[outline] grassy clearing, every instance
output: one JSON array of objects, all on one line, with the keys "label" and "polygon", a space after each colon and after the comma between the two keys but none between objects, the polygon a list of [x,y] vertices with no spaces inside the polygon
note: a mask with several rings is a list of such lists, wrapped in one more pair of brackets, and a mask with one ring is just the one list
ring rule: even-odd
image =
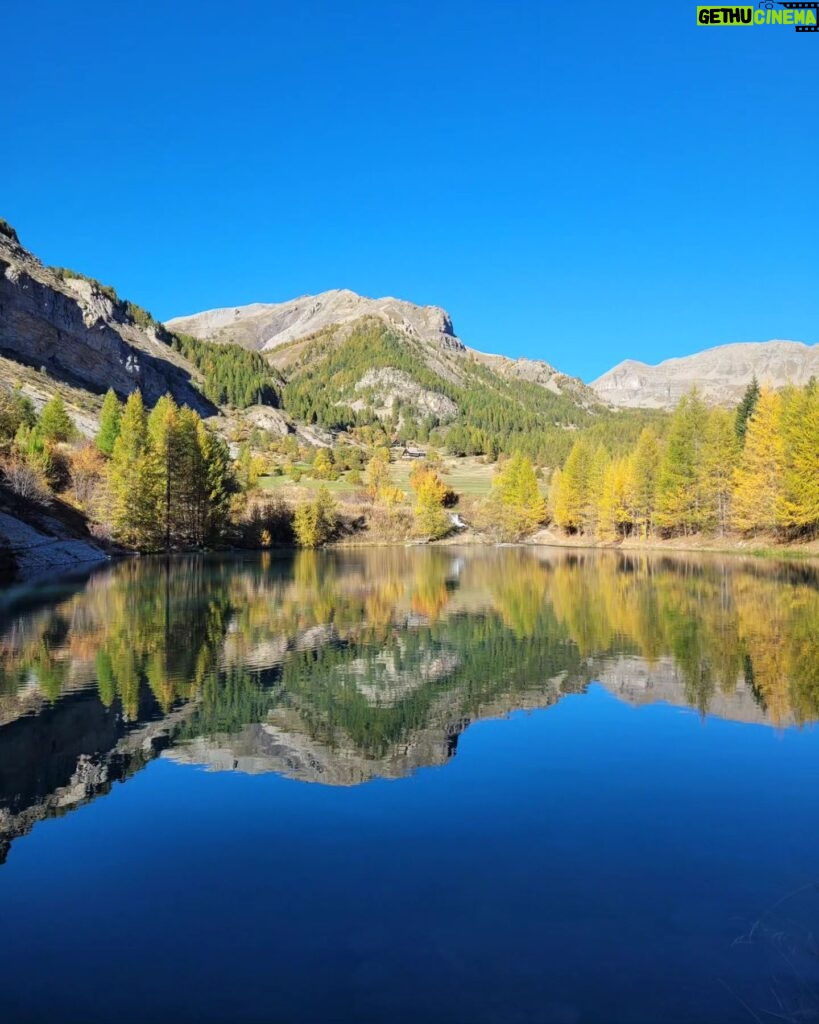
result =
[{"label": "grassy clearing", "polygon": [[[474,458],[448,458],[443,460],[442,475],[447,485],[460,494],[466,495],[483,496],[489,493],[492,477],[495,471],[495,465],[487,465]],[[324,481],[313,479],[309,474],[311,467],[307,464],[297,464],[304,475],[297,485],[287,476],[264,476],[259,482],[261,487],[274,491],[284,488],[298,487],[312,493],[324,483],[334,494],[352,494],[360,490],[361,485],[351,483],[346,476],[334,481]],[[415,463],[409,460],[400,460],[391,464],[390,472],[395,485],[408,492],[409,488],[409,475]]]},{"label": "grassy clearing", "polygon": [[[259,479],[259,486],[265,490],[276,491],[295,489],[300,489],[311,493],[317,491],[322,485],[327,487],[331,492],[340,494],[353,493],[360,489],[360,485],[353,485],[345,478],[334,480],[317,480],[304,474],[298,483],[294,482],[288,475],[281,476],[264,476]],[[305,474],[307,467],[299,467]]]},{"label": "grassy clearing", "polygon": [[[447,485],[459,495],[478,498],[489,495],[492,480],[497,468],[495,464],[487,464],[475,457],[444,458],[439,471]],[[301,480],[296,484],[287,476],[265,476],[260,479],[259,484],[264,489],[275,491],[299,489],[305,495],[313,493],[324,483],[332,493],[340,496],[353,495],[360,491],[362,485],[350,482],[346,475],[336,481],[323,481],[314,479],[310,474],[312,467],[306,463],[300,463],[296,466],[303,474]],[[400,460],[390,464],[391,476],[396,486],[409,493],[409,476],[415,464],[412,460]],[[547,485],[541,481],[541,491],[545,497],[548,489]]]}]

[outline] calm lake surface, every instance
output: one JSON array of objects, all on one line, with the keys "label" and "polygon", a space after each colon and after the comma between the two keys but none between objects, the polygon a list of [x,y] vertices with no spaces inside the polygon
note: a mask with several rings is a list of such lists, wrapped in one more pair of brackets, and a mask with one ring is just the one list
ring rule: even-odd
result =
[{"label": "calm lake surface", "polygon": [[0,1022],[20,1022],[334,1022],[708,1022],[819,1020],[819,716],[819,573],[802,565],[503,549],[436,548],[128,561],[75,581],[0,594]]}]

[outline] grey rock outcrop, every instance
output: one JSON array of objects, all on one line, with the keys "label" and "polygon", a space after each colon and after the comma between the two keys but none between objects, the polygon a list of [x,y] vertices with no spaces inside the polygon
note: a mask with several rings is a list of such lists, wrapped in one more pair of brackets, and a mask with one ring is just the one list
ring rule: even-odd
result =
[{"label": "grey rock outcrop", "polygon": [[108,560],[108,555],[90,540],[44,534],[28,524],[10,515],[0,512],[0,542],[13,556],[17,579],[29,581],[87,567]]},{"label": "grey rock outcrop", "polygon": [[0,231],[0,353],[36,369],[43,368],[50,377],[100,394],[112,387],[123,397],[140,387],[147,404],[152,405],[168,391],[179,401],[206,415],[214,409],[196,387],[191,366],[162,339],[155,326],[139,327],[122,307],[90,280],[63,276],[44,265],[20,245],[13,236]]},{"label": "grey rock outcrop", "polygon": [[766,342],[740,343],[716,347],[690,356],[666,360],[656,366],[628,359],[594,381],[591,386],[602,400],[618,407],[670,409],[695,386],[709,404],[729,406],[737,404],[754,375],[762,385],[780,388],[790,383],[798,385],[806,384],[812,376],[819,376],[819,345],[809,346],[800,342],[774,340]]}]

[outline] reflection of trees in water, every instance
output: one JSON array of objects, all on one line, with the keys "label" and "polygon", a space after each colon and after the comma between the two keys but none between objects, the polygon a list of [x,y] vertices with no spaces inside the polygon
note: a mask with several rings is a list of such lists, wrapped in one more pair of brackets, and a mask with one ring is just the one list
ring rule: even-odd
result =
[{"label": "reflection of trees in water", "polygon": [[0,629],[0,723],[35,684],[42,700],[54,701],[63,693],[95,683],[103,705],[118,703],[127,719],[138,716],[141,692],[147,687],[164,713],[195,696],[198,710],[186,728],[225,732],[262,718],[278,703],[296,710],[308,733],[329,743],[348,742],[375,756],[434,718],[478,715],[505,696],[507,709],[515,706],[515,698],[561,676],[563,688],[576,689],[589,681],[588,661],[614,656],[638,656],[651,666],[672,657],[689,704],[706,712],[718,694],[731,696],[739,685],[750,691],[773,724],[819,718],[819,584],[810,567],[576,553],[558,554],[524,549],[473,551],[455,558],[450,549],[388,549],[303,553],[289,558],[196,558],[128,561],[92,577],[85,588],[57,604],[21,613]]}]

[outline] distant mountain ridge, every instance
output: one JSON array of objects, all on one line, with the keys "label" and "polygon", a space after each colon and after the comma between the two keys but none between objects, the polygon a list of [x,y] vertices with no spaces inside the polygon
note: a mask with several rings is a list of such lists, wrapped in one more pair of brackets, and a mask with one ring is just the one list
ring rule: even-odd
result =
[{"label": "distant mountain ridge", "polygon": [[814,376],[819,377],[819,345],[810,346],[800,342],[781,340],[764,342],[736,343],[716,347],[688,356],[669,359],[653,366],[634,360],[625,360],[591,383],[591,387],[602,400],[620,408],[672,409],[681,397],[695,387],[709,404],[736,405],[754,376],[762,383],[777,389],[789,384],[804,385]]}]

